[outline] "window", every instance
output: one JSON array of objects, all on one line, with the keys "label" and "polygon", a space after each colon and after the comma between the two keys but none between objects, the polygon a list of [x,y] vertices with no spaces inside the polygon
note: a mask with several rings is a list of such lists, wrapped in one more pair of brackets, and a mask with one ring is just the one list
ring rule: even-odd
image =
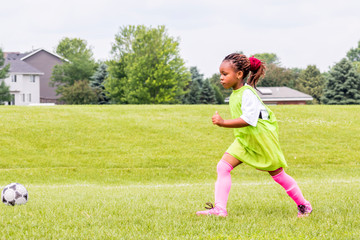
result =
[{"label": "window", "polygon": [[12,75],[11,78],[11,82],[17,82],[17,75]]},{"label": "window", "polygon": [[30,75],[30,82],[35,83],[35,78],[36,80],[35,76],[36,75]]},{"label": "window", "polygon": [[28,102],[31,102],[31,94],[28,94]]},{"label": "window", "polygon": [[22,101],[25,102],[25,94],[22,94]]}]

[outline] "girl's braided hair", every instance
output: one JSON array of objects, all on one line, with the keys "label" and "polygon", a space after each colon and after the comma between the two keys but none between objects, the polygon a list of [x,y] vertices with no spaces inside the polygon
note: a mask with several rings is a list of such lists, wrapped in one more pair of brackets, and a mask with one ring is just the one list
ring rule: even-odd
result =
[{"label": "girl's braided hair", "polygon": [[255,58],[252,57],[252,59],[247,58],[244,54],[237,53],[233,53],[226,56],[223,61],[230,61],[233,65],[236,71],[242,71],[243,73],[243,79],[245,80],[249,73],[250,71],[251,73],[247,81],[248,84],[253,87],[256,88],[256,84],[257,84],[261,77],[265,76],[266,67],[264,62]]}]

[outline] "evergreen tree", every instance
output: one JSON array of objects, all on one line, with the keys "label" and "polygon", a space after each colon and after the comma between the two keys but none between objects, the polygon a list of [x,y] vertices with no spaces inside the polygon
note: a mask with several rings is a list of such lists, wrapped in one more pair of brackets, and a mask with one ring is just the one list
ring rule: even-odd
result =
[{"label": "evergreen tree", "polygon": [[217,104],[224,104],[225,100],[224,97],[221,92],[219,88],[215,85],[211,84],[211,87],[214,89],[216,101]]},{"label": "evergreen tree", "polygon": [[324,79],[321,74],[320,72],[315,65],[309,65],[305,70],[301,71],[301,72],[296,82],[296,88],[300,91],[310,95],[314,98],[313,103],[320,103],[320,101],[322,94],[324,86]]},{"label": "evergreen tree", "polygon": [[90,77],[90,85],[98,96],[98,103],[101,104],[106,104],[109,102],[109,98],[105,89],[104,82],[108,75],[107,69],[107,65],[105,63],[101,63],[103,64],[100,64],[93,76]]},{"label": "evergreen tree", "polygon": [[183,101],[181,101],[185,104],[199,104],[200,102],[200,98],[202,82],[204,81],[203,74],[200,74],[197,68],[198,67],[190,67],[191,79],[187,87],[187,92],[183,97]]},{"label": "evergreen tree", "polygon": [[0,85],[0,104],[4,104],[4,102],[10,102],[11,100],[11,96],[9,88],[11,88],[5,84],[5,82],[0,80],[1,84]]},{"label": "evergreen tree", "polygon": [[[220,75],[219,73],[215,73],[209,78],[207,79],[209,80],[211,85],[217,87],[221,93],[224,99],[230,96],[232,92],[232,89],[226,89],[221,85],[220,80]],[[215,91],[215,88],[214,89]]]},{"label": "evergreen tree", "polygon": [[200,103],[200,99],[201,89],[199,85],[198,81],[192,81],[190,87],[190,91],[186,94],[185,95],[185,104],[198,104]]},{"label": "evergreen tree", "polygon": [[360,76],[353,67],[350,61],[344,58],[331,69],[328,76],[325,88],[323,97],[321,99],[323,103],[328,104],[360,104]]},{"label": "evergreen tree", "polygon": [[200,103],[205,104],[215,104],[216,102],[215,92],[213,88],[211,86],[209,81],[207,80],[205,80],[202,85],[201,93],[200,98]]},{"label": "evergreen tree", "polygon": [[200,88],[202,88],[202,84],[204,80],[204,75],[199,72],[196,66],[192,66],[194,67],[190,67],[191,78],[193,82],[197,82],[198,83]]}]

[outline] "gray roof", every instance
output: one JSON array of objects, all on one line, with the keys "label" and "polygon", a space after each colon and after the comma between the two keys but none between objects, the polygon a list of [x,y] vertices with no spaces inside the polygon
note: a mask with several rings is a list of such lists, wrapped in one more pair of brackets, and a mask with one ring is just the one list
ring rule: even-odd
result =
[{"label": "gray roof", "polygon": [[21,55],[21,60],[24,60],[41,51],[47,52],[47,53],[52,55],[64,61],[68,62],[70,61],[64,58],[63,57],[51,52],[46,50],[47,49],[38,48],[40,49],[33,50],[33,51],[22,54]]},{"label": "gray roof", "polygon": [[264,101],[276,101],[280,100],[285,101],[309,101],[313,100],[312,96],[309,95],[299,91],[292,89],[288,87],[257,87],[257,92],[260,98]]},{"label": "gray roof", "polygon": [[[257,92],[262,101],[266,103],[272,102],[283,101],[291,102],[292,101],[312,101],[313,97],[309,95],[299,91],[292,89],[288,87],[257,87]],[[225,98],[225,102],[229,102],[229,97]]]},{"label": "gray roof", "polygon": [[4,55],[5,61],[4,66],[5,66],[10,63],[10,67],[9,72],[12,73],[32,74],[37,75],[43,75],[43,72],[42,72],[37,69],[33,67],[27,63],[21,60],[21,58],[29,54],[30,53],[23,53],[25,54],[17,53],[13,53],[5,52]]}]

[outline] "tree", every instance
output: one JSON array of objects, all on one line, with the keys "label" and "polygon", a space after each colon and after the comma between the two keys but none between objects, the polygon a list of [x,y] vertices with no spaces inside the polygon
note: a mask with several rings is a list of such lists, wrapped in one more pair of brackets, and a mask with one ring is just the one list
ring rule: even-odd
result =
[{"label": "tree", "polygon": [[274,53],[258,53],[253,55],[254,57],[263,61],[267,64],[271,64],[280,65],[280,61],[276,54]]},{"label": "tree", "polygon": [[123,59],[121,59],[117,61],[113,60],[107,61],[106,65],[108,66],[108,75],[104,83],[106,93],[107,91],[107,95],[110,99],[110,102],[115,103],[129,103],[127,99],[126,98],[127,95],[128,97],[127,78],[125,72],[125,65],[122,60]]},{"label": "tree", "polygon": [[265,77],[260,80],[258,86],[268,87],[283,86],[294,87],[295,83],[293,82],[295,81],[294,76],[294,72],[292,70],[278,66],[274,64],[267,64],[267,68]]},{"label": "tree", "polygon": [[98,103],[101,104],[107,104],[109,101],[109,97],[108,99],[107,93],[105,89],[104,82],[107,77],[108,77],[107,66],[105,63],[101,63],[92,77],[90,77],[90,86],[94,91],[98,97]]},{"label": "tree", "polygon": [[315,65],[308,65],[306,69],[301,72],[296,82],[296,89],[310,95],[314,98],[313,103],[320,103],[320,101],[322,94],[324,86],[324,79],[321,74],[320,72]]},{"label": "tree", "polygon": [[200,86],[198,82],[199,81],[193,81],[189,84],[190,86],[188,92],[184,95],[183,102],[185,104],[199,104],[200,102],[201,87]]},{"label": "tree", "polygon": [[353,48],[348,51],[347,53],[347,57],[352,63],[355,69],[359,74],[360,72],[360,42],[359,40],[357,48]]},{"label": "tree", "polygon": [[224,96],[222,94],[219,88],[215,85],[210,84],[212,85],[210,86],[214,89],[216,102],[218,104],[224,104],[225,102]]},{"label": "tree", "polygon": [[352,63],[354,67],[354,68],[356,71],[356,72],[360,74],[360,61],[358,62],[354,62]]},{"label": "tree", "polygon": [[296,89],[296,82],[297,82],[300,75],[304,69],[298,68],[288,68],[288,69],[291,73],[292,77],[291,77],[292,79],[287,83],[287,87],[294,88]]},{"label": "tree", "polygon": [[4,65],[5,61],[3,52],[1,48],[0,49],[0,79],[5,79],[8,75],[9,67],[10,69],[10,64],[9,64],[5,66]]},{"label": "tree", "polygon": [[71,86],[77,81],[89,81],[90,77],[93,75],[96,68],[96,64],[93,56],[91,48],[87,46],[87,41],[77,38],[63,38],[59,43],[56,49],[56,53],[61,56],[68,60],[63,62],[63,63],[54,67],[51,79],[51,85],[57,87],[56,91],[58,95],[62,94],[64,88]]},{"label": "tree", "polygon": [[323,103],[328,104],[360,104],[360,76],[353,67],[350,61],[344,58],[331,69],[328,76],[323,96],[321,99]]},{"label": "tree", "polygon": [[140,25],[122,27],[115,37],[115,42],[112,48],[112,54],[114,58],[109,66],[109,79],[105,85],[113,101],[120,103],[144,104],[175,103],[180,103],[185,87],[190,80],[190,74],[185,66],[179,54],[179,45],[178,41],[168,35],[164,26],[160,26],[155,28]]},{"label": "tree", "polygon": [[232,89],[226,89],[221,85],[220,80],[220,75],[219,73],[215,73],[209,78],[208,79],[208,80],[213,87],[215,91],[217,87],[218,91],[219,90],[223,97],[223,99],[230,96],[232,92]]},{"label": "tree", "polygon": [[257,53],[259,54],[254,54],[254,58],[255,57],[265,62],[267,67],[266,74],[264,78],[263,77],[257,86],[269,87],[282,86],[286,86],[291,88],[295,88],[296,83],[296,79],[297,79],[302,69],[294,68],[290,68],[292,69],[281,67],[281,63],[279,57],[274,53]]},{"label": "tree", "polygon": [[0,87],[0,104],[4,104],[2,103],[11,101],[10,87],[6,85],[4,81],[1,81],[2,80],[1,79],[5,79],[8,75],[8,73],[10,66],[9,64],[5,66],[4,65],[5,61],[3,52],[1,48],[0,49],[0,80],[1,82]]},{"label": "tree", "polygon": [[202,84],[204,80],[204,75],[199,72],[197,68],[197,67],[192,66],[194,67],[190,67],[191,80],[188,84],[185,90],[186,93],[183,96],[183,103],[188,104],[199,104],[200,102],[200,97]]},{"label": "tree", "polygon": [[89,85],[88,81],[84,80],[78,80],[80,81],[76,81],[73,85],[64,86],[62,91],[62,95],[59,99],[67,104],[92,104],[97,103],[98,98],[96,94],[93,90]]},{"label": "tree", "polygon": [[347,53],[347,58],[352,62],[360,62],[360,42],[359,40],[357,48],[351,48]]},{"label": "tree", "polygon": [[200,103],[207,104],[215,104],[216,102],[215,92],[213,88],[211,86],[209,81],[207,80],[206,79],[203,83],[201,90],[200,101]]},{"label": "tree", "polygon": [[82,56],[87,59],[93,59],[93,54],[91,49],[92,48],[87,46],[87,42],[85,40],[78,38],[70,38],[66,37],[62,39],[61,39],[59,43],[56,48],[56,53],[65,58],[66,59],[71,60],[80,56]]},{"label": "tree", "polygon": [[197,82],[199,85],[201,89],[202,85],[202,84],[204,80],[204,74],[201,74],[197,68],[196,66],[192,66],[194,67],[190,67],[190,70],[192,82]]},{"label": "tree", "polygon": [[0,104],[4,104],[4,102],[10,102],[12,97],[11,96],[9,88],[11,88],[5,84],[5,82],[0,80],[1,84],[0,85]]}]

